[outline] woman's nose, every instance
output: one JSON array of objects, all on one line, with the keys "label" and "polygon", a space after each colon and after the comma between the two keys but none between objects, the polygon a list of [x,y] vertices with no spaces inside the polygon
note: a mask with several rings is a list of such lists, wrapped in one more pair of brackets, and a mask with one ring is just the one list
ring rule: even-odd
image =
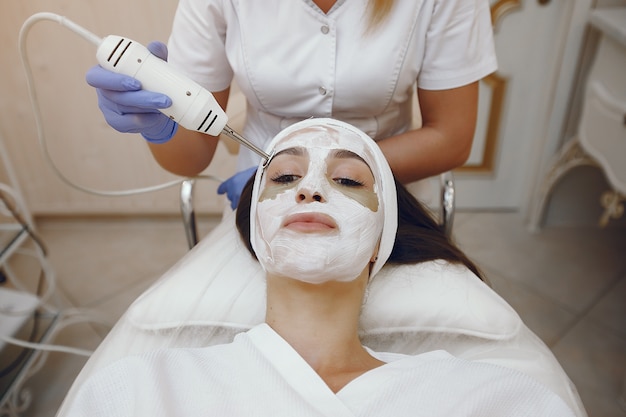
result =
[{"label": "woman's nose", "polygon": [[300,189],[297,194],[296,198],[298,203],[303,203],[316,201],[317,202],[325,202],[325,199],[319,191],[311,191],[307,189]]}]

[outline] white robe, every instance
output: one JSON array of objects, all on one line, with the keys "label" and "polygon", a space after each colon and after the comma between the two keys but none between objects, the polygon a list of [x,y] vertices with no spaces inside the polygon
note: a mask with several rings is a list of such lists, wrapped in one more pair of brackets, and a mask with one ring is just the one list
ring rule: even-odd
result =
[{"label": "white robe", "polygon": [[168,349],[122,359],[103,369],[86,381],[69,407],[67,416],[111,417],[126,416],[175,416],[179,417],[208,416],[329,416],[338,417],[369,416],[447,416],[521,416],[574,416],[572,412],[559,397],[531,378],[519,372],[495,365],[458,359],[443,351],[435,351],[415,356],[371,352],[374,356],[387,363],[356,378],[335,394],[293,348],[266,324],[262,324],[237,336],[232,343],[204,348]]}]

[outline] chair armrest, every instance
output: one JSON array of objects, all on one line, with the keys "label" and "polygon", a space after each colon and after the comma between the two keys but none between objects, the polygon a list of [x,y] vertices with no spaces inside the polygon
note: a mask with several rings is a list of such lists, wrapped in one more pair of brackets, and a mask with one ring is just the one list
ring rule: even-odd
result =
[{"label": "chair armrest", "polygon": [[441,204],[441,209],[440,224],[444,232],[447,236],[451,236],[454,217],[455,205],[455,194],[454,179],[452,171],[448,171],[440,174],[440,180],[441,188],[440,192]]},{"label": "chair armrest", "polygon": [[196,219],[194,208],[193,195],[195,183],[195,179],[189,178],[181,181],[180,194],[180,205],[182,218],[189,249],[192,249],[198,242]]}]

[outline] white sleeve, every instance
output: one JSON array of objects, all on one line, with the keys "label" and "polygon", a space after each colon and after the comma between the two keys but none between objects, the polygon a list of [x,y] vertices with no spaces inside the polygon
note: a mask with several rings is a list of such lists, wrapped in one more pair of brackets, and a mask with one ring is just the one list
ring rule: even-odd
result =
[{"label": "white sleeve", "polygon": [[228,62],[225,48],[227,25],[227,19],[222,1],[218,0],[180,0],[176,12],[168,45],[169,53],[168,62],[198,83],[210,91],[221,91],[229,86],[233,76],[233,72]]},{"label": "white sleeve", "polygon": [[496,70],[497,66],[490,13],[490,8],[488,0],[437,0],[433,10],[433,14],[426,35],[426,45],[421,72],[418,81],[419,88],[433,90],[456,88],[476,81]]}]

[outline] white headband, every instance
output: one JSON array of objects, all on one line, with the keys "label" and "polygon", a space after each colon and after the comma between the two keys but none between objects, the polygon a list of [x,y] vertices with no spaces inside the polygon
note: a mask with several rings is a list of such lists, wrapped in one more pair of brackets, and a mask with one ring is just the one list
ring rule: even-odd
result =
[{"label": "white headband", "polygon": [[[276,135],[270,142],[266,148],[266,152],[270,155],[283,149],[275,149],[282,140],[298,131],[314,127],[333,128],[340,133],[344,131],[362,138],[362,149],[355,152],[365,160],[372,172],[379,191],[377,192],[380,206],[384,217],[382,232],[377,258],[372,267],[370,278],[374,276],[382,267],[389,257],[394,245],[397,228],[397,199],[394,178],[390,168],[381,150],[374,140],[363,132],[351,125],[337,120],[324,118],[309,119],[293,124]],[[262,161],[259,166],[254,181],[250,211],[250,237],[256,236],[256,209],[259,198],[260,189],[264,172],[264,168],[269,162]],[[253,249],[257,250],[253,238],[252,240]],[[289,147],[282,144],[281,148]]]}]

